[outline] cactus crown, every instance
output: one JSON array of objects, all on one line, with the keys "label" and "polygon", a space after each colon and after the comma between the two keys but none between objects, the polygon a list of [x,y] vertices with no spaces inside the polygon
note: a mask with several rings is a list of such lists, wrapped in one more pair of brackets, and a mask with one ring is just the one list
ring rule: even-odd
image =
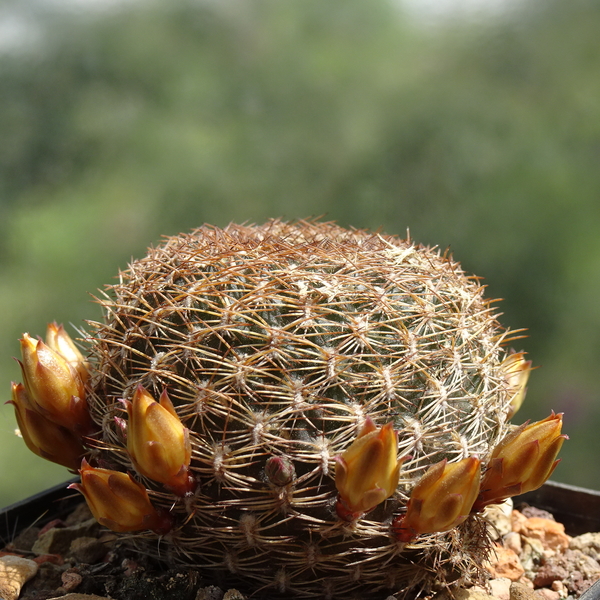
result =
[{"label": "cactus crown", "polygon": [[[480,572],[489,541],[480,515],[467,515],[479,491],[481,466],[508,431],[507,420],[517,390],[508,368],[529,369],[521,355],[508,361],[504,347],[513,334],[501,328],[477,278],[466,276],[452,258],[408,240],[319,222],[287,223],[275,220],[260,226],[205,227],[167,240],[128,268],[100,299],[106,320],[89,324],[90,375],[86,385],[87,407],[98,432],[84,439],[88,458],[79,488],[93,502],[92,481],[102,498],[130,497],[127,511],[156,531],[135,534],[131,542],[172,562],[196,565],[208,573],[273,597],[329,598],[376,597],[421,586],[428,589],[441,580],[470,580]],[[126,532],[133,527],[116,521],[109,501],[95,504],[99,517]],[[561,426],[557,425],[543,464],[550,469]],[[424,496],[408,503],[411,491],[426,472]],[[449,507],[447,523],[434,509],[438,500]],[[505,482],[500,475],[495,487],[516,490],[520,481]],[[157,550],[154,541],[167,523],[171,529]],[[151,506],[136,488],[138,481],[149,491]],[[136,473],[136,480],[123,478],[123,472]],[[442,497],[449,485],[453,490],[451,499]],[[495,488],[483,500],[501,496]]]}]

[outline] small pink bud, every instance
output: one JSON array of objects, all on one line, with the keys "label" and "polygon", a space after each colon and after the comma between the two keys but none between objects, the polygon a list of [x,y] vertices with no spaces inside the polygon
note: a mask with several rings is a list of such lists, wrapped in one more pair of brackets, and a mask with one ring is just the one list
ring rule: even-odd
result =
[{"label": "small pink bud", "polygon": [[127,429],[127,422],[124,418],[114,416],[114,421],[121,433],[124,439],[125,437],[126,439]]},{"label": "small pink bud", "polygon": [[127,450],[137,471],[142,475],[163,484],[177,495],[183,496],[187,493],[194,491],[196,483],[189,470],[191,459],[191,447],[188,431],[181,422],[165,390],[158,403],[142,386],[138,386],[131,402],[126,403],[129,420],[127,426]]},{"label": "small pink bud", "polygon": [[292,461],[285,457],[279,456],[272,456],[266,461],[265,470],[266,476],[269,482],[276,486],[282,487],[292,482],[295,478],[295,469]]},{"label": "small pink bud", "polygon": [[350,521],[369,511],[395,493],[398,484],[400,468],[402,461],[397,459],[397,435],[391,422],[380,428],[376,427],[369,417],[363,428],[355,440],[342,455],[336,457],[335,482],[339,494],[336,506],[337,515],[342,519]]},{"label": "small pink bud", "polygon": [[482,481],[481,490],[474,507],[474,511],[479,511],[489,504],[499,503],[512,496],[537,489],[548,479],[559,462],[556,458],[565,439],[568,439],[566,435],[561,435],[562,415],[553,413],[545,419],[531,424],[525,423],[510,433],[494,448]]},{"label": "small pink bud", "polygon": [[157,511],[151,503],[147,491],[142,484],[136,481],[128,474],[114,470],[91,467],[84,458],[80,468],[81,484],[71,484],[69,488],[77,490],[83,494],[92,513],[99,523],[116,532],[128,532],[148,529],[160,534],[168,533],[172,528],[173,523],[170,515],[163,511]]},{"label": "small pink bud", "polygon": [[406,512],[394,521],[392,529],[398,540],[404,542],[409,542],[419,534],[448,531],[463,522],[468,516],[479,491],[481,474],[480,461],[475,457],[467,457],[455,463],[448,463],[445,459],[431,466],[413,488]]}]

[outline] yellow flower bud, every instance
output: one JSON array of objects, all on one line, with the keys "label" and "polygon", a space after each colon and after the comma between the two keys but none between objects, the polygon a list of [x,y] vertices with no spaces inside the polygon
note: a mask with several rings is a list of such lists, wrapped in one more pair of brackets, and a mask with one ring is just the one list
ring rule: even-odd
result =
[{"label": "yellow flower bud", "polygon": [[172,529],[172,519],[169,514],[163,511],[157,511],[151,503],[147,491],[142,484],[136,481],[128,474],[121,472],[107,469],[91,467],[84,458],[80,468],[81,484],[71,484],[69,488],[77,490],[83,494],[92,513],[98,522],[116,532],[128,532],[148,529],[163,535]]},{"label": "yellow flower bud", "polygon": [[402,460],[397,459],[397,435],[391,422],[378,429],[369,417],[356,439],[341,456],[336,457],[335,482],[339,495],[336,507],[337,514],[341,519],[350,521],[369,511],[396,492]]},{"label": "yellow flower bud", "polygon": [[545,419],[531,424],[525,423],[509,434],[494,448],[482,481],[481,491],[473,510],[480,510],[489,504],[502,502],[509,497],[537,489],[549,478],[559,461],[556,457],[565,439],[568,439],[566,435],[561,435],[562,415],[553,413]]},{"label": "yellow flower bud", "polygon": [[87,381],[89,376],[88,363],[62,325],[58,325],[54,322],[49,324],[47,328],[46,343],[50,348],[59,354],[77,371],[83,382]]},{"label": "yellow flower bud", "polygon": [[532,361],[525,361],[524,357],[525,353],[512,351],[502,364],[511,397],[509,413],[509,419],[518,411],[524,401],[527,389],[527,383],[531,370]]},{"label": "yellow flower bud", "polygon": [[395,520],[392,527],[398,541],[409,542],[419,534],[448,531],[463,522],[468,516],[479,491],[481,478],[480,460],[475,457],[467,457],[455,463],[448,463],[446,459],[431,466],[413,488],[406,512]]},{"label": "yellow flower bud", "polygon": [[181,422],[165,390],[157,403],[142,386],[138,386],[131,402],[127,402],[128,419],[127,434],[127,449],[136,469],[140,474],[163,484],[176,494],[182,496],[195,489],[195,481],[190,474],[191,448],[188,431]]},{"label": "yellow flower bud", "polygon": [[37,341],[31,338],[28,334],[24,334],[21,343],[22,360],[20,363],[29,399],[38,413],[79,435],[89,434],[93,426],[87,406],[83,381],[77,372],[62,355],[53,350],[42,341]]},{"label": "yellow flower bud", "polygon": [[14,406],[16,418],[21,434],[28,448],[37,455],[52,462],[62,465],[75,471],[79,466],[85,450],[79,438],[65,428],[47,419],[36,411],[31,403],[24,385],[12,383],[12,400],[8,402]]}]

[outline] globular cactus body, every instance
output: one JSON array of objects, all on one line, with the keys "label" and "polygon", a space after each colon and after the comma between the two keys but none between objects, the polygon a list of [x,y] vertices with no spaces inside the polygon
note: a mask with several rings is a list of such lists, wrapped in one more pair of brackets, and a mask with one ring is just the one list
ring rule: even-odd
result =
[{"label": "globular cactus body", "polygon": [[[451,533],[426,535],[407,548],[392,535],[391,521],[403,510],[415,481],[433,464],[446,459],[451,463],[475,454],[483,459],[504,435],[511,397],[502,364],[507,333],[500,327],[477,279],[466,277],[453,259],[407,240],[315,222],[287,223],[272,221],[262,226],[205,227],[169,240],[129,266],[103,300],[106,322],[94,324],[90,338],[93,369],[87,398],[94,421],[102,427],[94,456],[113,469],[135,471],[127,447],[122,399],[131,400],[140,384],[157,399],[165,389],[189,433],[192,449],[190,470],[199,485],[195,492],[180,499],[152,480],[142,478],[157,505],[172,511],[178,525],[157,550],[176,563],[190,564],[266,594],[318,598],[380,597],[432,581],[439,575],[471,577],[485,552],[486,533],[475,516]],[[335,460],[356,438],[368,419],[379,427],[391,421],[398,436],[398,457],[403,460],[397,492],[366,514],[346,522],[336,514]]]},{"label": "globular cactus body", "polygon": [[171,562],[201,568],[203,579],[238,586],[256,598],[374,599],[429,592],[440,585],[479,580],[490,546],[489,531],[481,514],[486,506],[541,485],[553,471],[563,440],[561,414],[514,429],[507,421],[521,403],[531,366],[522,353],[506,353],[505,344],[515,335],[501,328],[477,278],[467,277],[453,259],[408,240],[316,222],[269,222],[262,226],[205,227],[170,239],[130,266],[99,300],[106,311],[103,323],[90,322],[87,361],[60,326],[50,324],[46,344],[25,334],[21,342],[23,384],[13,384],[11,401],[28,447],[39,455],[74,469],[80,465],[81,483],[72,486],[82,492],[99,522],[126,535],[138,549]]}]

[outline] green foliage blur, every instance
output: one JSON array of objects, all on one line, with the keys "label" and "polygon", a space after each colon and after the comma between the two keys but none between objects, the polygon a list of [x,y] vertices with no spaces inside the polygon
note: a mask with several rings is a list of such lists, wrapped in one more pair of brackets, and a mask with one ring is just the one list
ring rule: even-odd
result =
[{"label": "green foliage blur", "polygon": [[[97,5],[5,0],[0,4],[0,29],[10,18],[24,25],[22,37],[0,45],[0,385],[8,401],[11,381],[22,379],[16,361],[21,333],[43,334],[52,319],[78,327],[101,314],[91,296],[163,235],[189,230],[204,223],[261,222],[270,217],[298,218],[322,215],[345,226],[380,229],[428,244],[450,249],[466,271],[484,277],[490,297],[501,298],[502,323],[513,328],[527,328],[529,337],[517,343],[540,368],[532,373],[526,402],[514,421],[545,418],[552,410],[565,412],[566,442],[554,480],[599,488],[600,368],[600,1],[592,0],[521,2],[519,9],[476,20],[458,16],[431,22],[416,17],[398,0],[178,0]],[[31,455],[14,433],[16,425],[11,405],[0,408],[0,507],[70,477],[67,472]]]}]

